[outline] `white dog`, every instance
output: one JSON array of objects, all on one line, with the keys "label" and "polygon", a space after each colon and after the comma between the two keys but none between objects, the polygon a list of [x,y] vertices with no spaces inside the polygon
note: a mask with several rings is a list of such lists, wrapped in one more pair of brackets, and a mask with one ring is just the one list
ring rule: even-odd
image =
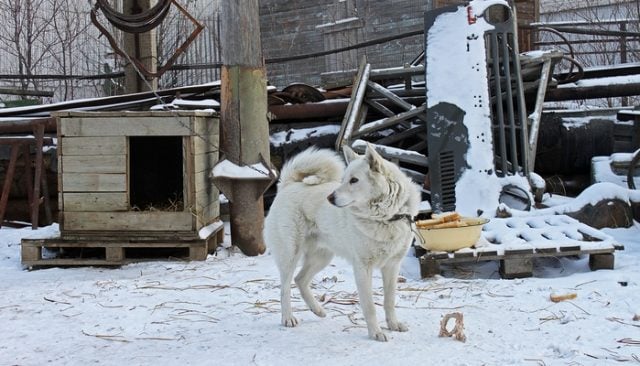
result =
[{"label": "white dog", "polygon": [[321,317],[327,314],[311,293],[310,284],[314,275],[328,265],[335,254],[345,258],[352,264],[361,306],[370,338],[380,341],[387,341],[387,336],[378,325],[372,293],[372,271],[380,267],[383,279],[385,315],[388,328],[393,331],[408,331],[407,326],[397,320],[395,309],[395,293],[400,266],[413,238],[411,219],[417,215],[420,198],[419,188],[395,165],[383,159],[369,144],[364,156],[359,156],[348,147],[344,148],[345,158],[349,164],[346,168],[338,155],[330,150],[307,149],[286,163],[282,170],[277,194],[265,221],[264,238],[267,245],[272,251],[281,276],[281,300],[282,322],[284,326],[293,327],[299,323],[293,315],[290,301],[291,283],[298,262],[302,258],[302,266],[294,280],[304,300],[312,312]]}]

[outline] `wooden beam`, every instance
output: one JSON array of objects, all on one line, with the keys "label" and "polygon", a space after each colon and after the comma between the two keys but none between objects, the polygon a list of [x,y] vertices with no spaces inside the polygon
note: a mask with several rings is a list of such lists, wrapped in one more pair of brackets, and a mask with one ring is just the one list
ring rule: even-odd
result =
[{"label": "wooden beam", "polygon": [[[260,32],[258,0],[221,1],[221,46],[223,57],[220,116],[221,120],[221,136],[220,153],[225,155],[229,161],[239,166],[249,165],[259,163],[264,159],[269,162],[269,125],[267,119],[267,86]],[[266,249],[262,234],[264,223],[264,207],[262,196],[265,189],[271,184],[270,180],[232,179],[229,185],[232,198],[229,205],[231,240],[245,255],[254,256],[264,253]]]},{"label": "wooden beam", "polygon": [[[140,61],[149,72],[156,72],[157,68],[157,64],[156,29],[151,29],[150,31],[142,33],[123,33],[124,41],[124,46],[123,48],[127,55]],[[135,65],[130,62],[126,62],[125,67],[125,89],[126,93],[132,93],[143,92],[157,89],[157,78],[149,78],[143,79],[139,72],[135,69]],[[132,15],[140,13],[150,9],[152,5],[152,0],[123,0],[123,13],[127,15]]]}]

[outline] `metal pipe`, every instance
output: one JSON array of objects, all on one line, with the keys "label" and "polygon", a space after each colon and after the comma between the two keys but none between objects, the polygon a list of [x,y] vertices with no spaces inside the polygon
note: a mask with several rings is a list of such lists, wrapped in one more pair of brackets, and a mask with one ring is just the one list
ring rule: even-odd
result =
[{"label": "metal pipe", "polygon": [[498,145],[500,150],[501,166],[501,170],[503,174],[508,171],[506,142],[504,118],[502,98],[502,89],[500,83],[500,65],[498,53],[498,41],[496,33],[490,33],[490,46],[492,57],[492,67],[494,75],[494,79],[496,100],[496,111],[498,119],[498,132],[499,138]]},{"label": "metal pipe", "polygon": [[534,116],[529,119],[530,126],[529,135],[529,146],[528,157],[529,163],[528,167],[530,171],[534,171],[536,154],[537,152],[537,145],[540,123],[542,114],[543,104],[545,97],[548,82],[551,76],[551,58],[544,61],[541,72],[540,83],[536,95],[536,100],[533,112],[530,116]]},{"label": "metal pipe", "polygon": [[516,123],[514,110],[511,71],[510,63],[511,57],[508,40],[506,32],[501,34],[502,44],[501,42],[502,64],[504,69],[504,73],[506,94],[506,103],[507,107],[508,123],[510,142],[509,146],[510,148],[510,158],[512,173],[516,175],[518,168],[517,143]]}]

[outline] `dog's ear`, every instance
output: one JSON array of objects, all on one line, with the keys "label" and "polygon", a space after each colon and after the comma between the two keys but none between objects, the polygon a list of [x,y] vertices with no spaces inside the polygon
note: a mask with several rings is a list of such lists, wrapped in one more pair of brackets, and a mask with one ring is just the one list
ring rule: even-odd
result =
[{"label": "dog's ear", "polygon": [[365,152],[365,157],[369,163],[369,165],[372,171],[382,172],[384,167],[383,159],[371,144],[367,143],[366,154]]},{"label": "dog's ear", "polygon": [[342,146],[344,158],[347,163],[347,164],[356,159],[360,157],[360,155],[359,155],[352,150],[349,146],[344,145],[343,148]]}]

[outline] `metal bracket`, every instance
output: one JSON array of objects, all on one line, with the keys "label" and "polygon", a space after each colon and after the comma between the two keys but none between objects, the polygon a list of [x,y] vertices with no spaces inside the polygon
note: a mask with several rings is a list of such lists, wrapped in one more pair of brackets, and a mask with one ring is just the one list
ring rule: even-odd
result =
[{"label": "metal bracket", "polygon": [[[234,201],[232,186],[238,181],[253,183],[258,185],[260,194],[254,199],[259,199],[268,189],[272,184],[278,180],[276,169],[263,158],[262,154],[259,155],[260,162],[249,166],[246,165],[240,166],[226,159],[220,160],[213,168],[210,177],[213,183],[227,198],[230,202]],[[234,170],[234,172],[228,172],[229,168]]]},{"label": "metal bracket", "polygon": [[157,78],[163,75],[174,64],[177,59],[195,39],[200,32],[204,29],[204,25],[199,22],[180,5],[178,4],[176,0],[170,0],[178,9],[184,15],[195,25],[195,29],[180,46],[176,50],[163,66],[159,67],[156,72],[152,72],[147,69],[141,61],[136,58],[125,53],[118,45],[118,43],[115,39],[97,20],[97,13],[98,3],[91,9],[90,16],[92,22],[107,39],[116,54],[126,59],[130,59],[141,73],[148,77]]}]

